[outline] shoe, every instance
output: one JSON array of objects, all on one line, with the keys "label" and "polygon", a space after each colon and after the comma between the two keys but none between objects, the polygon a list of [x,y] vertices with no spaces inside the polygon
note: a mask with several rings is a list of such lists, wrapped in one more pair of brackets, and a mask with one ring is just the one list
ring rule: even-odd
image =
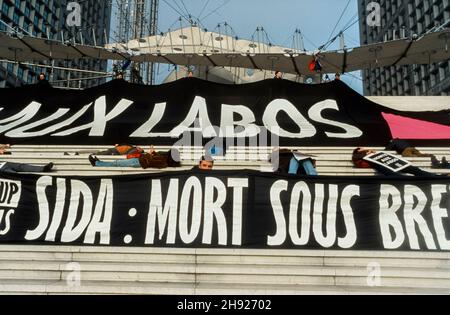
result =
[{"label": "shoe", "polygon": [[433,155],[432,157],[431,155],[431,162],[433,166],[439,166],[440,163],[439,162],[437,158],[435,158],[437,157]]},{"label": "shoe", "polygon": [[51,172],[54,166],[55,165],[51,162],[49,163],[46,165],[45,165],[43,170],[45,171],[43,172]]},{"label": "shoe", "polygon": [[91,164],[91,165],[95,167],[96,166],[96,162],[100,160],[96,157],[92,155],[89,155],[89,161]]}]

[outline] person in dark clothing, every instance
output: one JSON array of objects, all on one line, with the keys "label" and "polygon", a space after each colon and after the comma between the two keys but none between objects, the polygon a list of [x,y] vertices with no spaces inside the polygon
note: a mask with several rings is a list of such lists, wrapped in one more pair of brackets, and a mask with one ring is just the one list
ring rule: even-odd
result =
[{"label": "person in dark clothing", "polygon": [[192,170],[199,171],[209,171],[213,169],[214,165],[214,160],[210,157],[202,156],[200,160],[198,165],[193,168]]},{"label": "person in dark clothing", "polygon": [[391,151],[395,151],[399,154],[400,154],[404,157],[434,157],[434,155],[430,154],[425,154],[421,152],[414,147],[409,144],[406,140],[395,138],[394,140],[393,138],[385,149],[386,150]]},{"label": "person in dark clothing", "polygon": [[439,169],[450,169],[450,164],[447,160],[446,157],[442,157],[442,160],[440,161],[434,156],[432,156],[431,159],[432,164],[432,168]]},{"label": "person in dark clothing", "polygon": [[386,176],[407,176],[405,174],[410,174],[416,176],[433,177],[437,177],[448,176],[446,175],[440,175],[428,172],[414,166],[410,166],[397,172],[395,172],[384,166],[364,160],[364,157],[371,154],[376,153],[376,151],[369,149],[360,148],[356,148],[353,152],[352,161],[357,168],[371,168]]},{"label": "person in dark clothing", "polygon": [[49,87],[50,85],[49,81],[47,79],[45,74],[44,73],[40,73],[38,76],[38,82],[39,86],[43,87],[46,86],[44,87]]},{"label": "person in dark clothing", "polygon": [[52,163],[48,163],[47,165],[43,166],[39,166],[21,163],[7,162],[0,162],[0,174],[1,172],[8,173],[42,173],[51,172],[53,168],[54,164]]},{"label": "person in dark clothing", "polygon": [[[39,166],[22,163],[11,162],[7,161],[0,161],[0,173],[38,173],[51,172],[54,166],[54,163],[49,163],[44,166]],[[11,155],[11,152],[5,152],[6,149],[12,147],[8,144],[0,144],[0,155]]]},{"label": "person in dark clothing", "polygon": [[124,160],[108,161],[100,161],[96,156],[92,155],[89,156],[89,160],[92,166],[99,167],[123,167],[144,168],[142,169],[152,168],[163,169],[169,167],[181,167],[179,150],[173,149],[166,152],[156,152],[152,147],[149,152],[141,154],[140,157],[132,158]]},{"label": "person in dark clothing", "polygon": [[[144,153],[144,149],[140,148],[140,147],[128,144],[115,144],[114,148],[111,148],[104,151],[100,151],[93,154],[96,155],[111,155],[115,156],[120,155],[125,155],[134,157],[138,157],[141,155],[140,154]],[[150,150],[154,150],[152,146]]]},{"label": "person in dark clothing", "polygon": [[283,76],[281,72],[280,71],[276,71],[275,74],[274,79],[282,79],[282,75]]}]

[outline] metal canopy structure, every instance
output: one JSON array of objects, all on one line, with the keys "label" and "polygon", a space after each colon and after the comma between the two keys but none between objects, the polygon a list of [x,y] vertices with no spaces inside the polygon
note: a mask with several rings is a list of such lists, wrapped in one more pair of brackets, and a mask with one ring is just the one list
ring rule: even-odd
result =
[{"label": "metal canopy structure", "polygon": [[74,43],[66,43],[45,39],[5,33],[0,33],[0,58],[18,62],[31,61],[41,61],[57,59],[68,60],[86,58],[93,58],[105,60],[122,60],[129,59],[136,62],[147,62],[191,66],[189,65],[233,67],[264,70],[276,70],[297,75],[309,73],[308,66],[315,56],[322,63],[322,73],[347,72],[358,70],[397,65],[426,64],[444,61],[449,59],[450,30],[446,29],[440,32],[430,33],[416,39],[402,39],[364,46],[346,50],[321,52],[317,51],[309,52],[247,40],[238,39],[234,37],[204,30],[194,25],[161,35],[151,36],[131,41],[125,44],[111,44],[106,47],[99,47],[87,46]]},{"label": "metal canopy structure", "polygon": [[110,50],[103,47],[98,47],[68,43],[64,43],[60,41],[46,39],[27,36],[12,36],[4,32],[0,32],[0,58],[18,62],[32,61],[63,60],[70,60],[86,58],[93,58],[103,60],[116,60],[125,59],[129,57],[128,55],[123,55],[119,53],[115,53]]}]

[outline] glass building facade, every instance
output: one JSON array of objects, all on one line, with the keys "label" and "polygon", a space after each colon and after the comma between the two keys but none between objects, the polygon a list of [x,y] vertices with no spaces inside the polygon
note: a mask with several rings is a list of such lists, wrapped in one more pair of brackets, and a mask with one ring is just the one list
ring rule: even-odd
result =
[{"label": "glass building facade", "polygon": [[[16,29],[25,34],[62,41],[68,41],[90,45],[104,45],[109,36],[111,16],[111,0],[81,0],[77,1],[59,0],[0,0],[0,31],[9,31]],[[51,66],[72,68],[103,72],[107,70],[107,62],[90,59],[82,59],[78,60],[55,60],[53,63],[49,61],[42,63],[50,68],[44,68],[26,64],[0,62],[0,87],[11,87],[35,83],[40,72],[45,72],[54,86],[74,88],[85,88],[103,83],[106,79],[88,80],[76,80],[81,77],[93,77],[99,74],[82,73],[64,70],[51,70]],[[74,12],[69,2],[74,2],[80,4],[80,27],[68,22]]]},{"label": "glass building facade", "polygon": [[[358,0],[361,45],[376,43],[401,38],[412,38],[423,34],[449,22],[450,18],[450,0]],[[450,61],[424,65],[396,66],[377,68],[363,71],[364,95],[382,96],[411,95],[417,96],[422,95],[450,95]],[[372,21],[372,16],[368,6],[372,1],[380,4],[380,18],[381,26],[373,26],[367,22],[368,18]]]}]

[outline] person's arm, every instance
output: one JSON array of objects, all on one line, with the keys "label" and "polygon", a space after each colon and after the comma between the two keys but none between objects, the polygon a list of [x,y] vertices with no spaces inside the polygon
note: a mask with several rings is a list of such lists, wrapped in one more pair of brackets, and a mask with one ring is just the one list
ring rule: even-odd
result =
[{"label": "person's arm", "polygon": [[155,150],[153,145],[151,145],[149,151],[147,152],[151,155],[154,155],[156,152],[156,150]]}]

